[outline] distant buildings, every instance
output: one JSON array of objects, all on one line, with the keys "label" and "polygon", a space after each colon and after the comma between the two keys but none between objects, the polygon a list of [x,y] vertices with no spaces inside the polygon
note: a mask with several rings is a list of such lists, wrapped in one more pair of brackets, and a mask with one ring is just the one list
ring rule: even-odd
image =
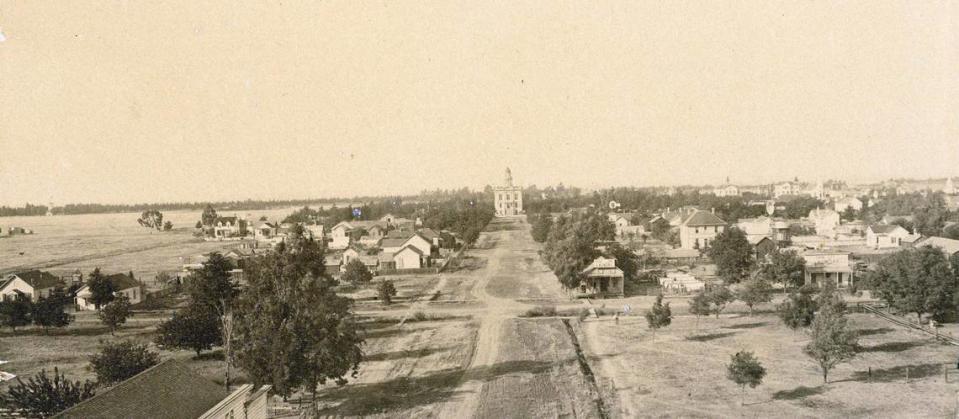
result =
[{"label": "distant buildings", "polygon": [[513,180],[510,169],[506,168],[504,185],[493,188],[495,214],[500,217],[507,216],[515,216],[523,213],[523,199],[522,188],[513,185]]},{"label": "distant buildings", "polygon": [[834,203],[834,210],[840,213],[844,212],[847,208],[851,208],[855,211],[861,211],[863,207],[863,202],[857,198],[851,197],[837,199]]}]

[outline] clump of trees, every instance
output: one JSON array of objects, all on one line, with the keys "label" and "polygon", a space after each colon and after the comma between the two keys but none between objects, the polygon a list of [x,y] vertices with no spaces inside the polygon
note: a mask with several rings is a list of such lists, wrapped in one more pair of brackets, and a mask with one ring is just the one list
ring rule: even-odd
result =
[{"label": "clump of trees", "polygon": [[735,294],[735,298],[746,304],[749,310],[749,316],[753,315],[755,305],[771,302],[772,298],[772,286],[768,282],[761,278],[754,278],[741,283]]},{"label": "clump of trees", "polygon": [[99,266],[88,276],[87,285],[91,294],[88,300],[93,304],[98,311],[104,306],[114,300],[115,296],[114,294],[116,290],[112,282],[107,279],[101,272]]},{"label": "clump of trees", "polygon": [[211,349],[215,346],[222,344],[221,328],[220,319],[213,311],[204,309],[198,305],[192,304],[186,308],[175,313],[172,318],[158,326],[155,342],[161,347],[175,349],[186,349],[195,351],[198,358],[202,351]]},{"label": "clump of trees", "polygon": [[795,250],[786,250],[772,253],[770,263],[762,265],[759,271],[759,275],[771,283],[777,283],[782,284],[785,289],[792,287],[799,287],[803,286],[804,279],[805,261]]},{"label": "clump of trees", "polygon": [[554,272],[562,285],[568,290],[579,286],[581,279],[581,272],[595,259],[601,254],[596,248],[596,243],[600,241],[612,241],[615,236],[615,227],[604,214],[591,210],[582,213],[560,216],[552,225],[548,234],[542,255],[546,263]]},{"label": "clump of trees", "polygon": [[869,277],[869,281],[881,299],[900,312],[916,314],[917,322],[921,320],[923,314],[928,314],[940,321],[944,319],[948,313],[955,311],[955,299],[959,278],[956,261],[950,262],[943,251],[937,247],[924,246],[917,248],[907,248],[887,256],[880,261],[876,269]]},{"label": "clump of trees", "polygon": [[132,310],[130,301],[126,296],[121,294],[103,307],[97,314],[103,324],[107,326],[110,330],[111,334],[115,333],[119,328],[132,314]]},{"label": "clump of trees", "polygon": [[82,401],[95,395],[96,383],[88,380],[82,382],[78,381],[70,381],[55,366],[52,377],[48,375],[47,371],[43,370],[24,381],[18,377],[16,383],[6,388],[6,394],[0,394],[0,404],[10,409],[14,413],[24,417],[50,417],[77,404]]},{"label": "clump of trees", "polygon": [[33,324],[42,328],[45,334],[52,328],[59,328],[67,326],[74,320],[73,316],[65,312],[64,307],[71,301],[62,288],[55,288],[49,295],[40,298],[36,303],[32,302],[28,296],[18,292],[9,300],[0,301],[0,326],[10,328],[12,332],[16,334],[16,328]]},{"label": "clump of trees", "polygon": [[[143,211],[137,221],[142,227],[152,228],[158,231],[162,231],[164,228],[163,214],[158,210],[152,209]],[[168,222],[170,228],[165,228],[168,230],[172,229],[172,223]]]},{"label": "clump of trees", "polygon": [[354,259],[346,264],[344,274],[339,278],[344,282],[355,283],[367,283],[371,281],[373,277],[372,273],[367,268],[360,259]]},{"label": "clump of trees", "polygon": [[712,241],[707,253],[710,258],[717,266],[717,273],[728,284],[738,283],[748,278],[755,264],[752,254],[752,247],[749,243],[744,232],[732,226],[717,235],[714,241]]},{"label": "clump of trees", "polygon": [[159,355],[149,350],[147,344],[139,344],[132,341],[123,341],[114,343],[108,343],[102,348],[101,352],[92,356],[90,362],[91,368],[96,375],[99,385],[111,385],[125,380],[159,363]]},{"label": "clump of trees", "polygon": [[255,385],[270,384],[277,395],[288,396],[298,390],[312,393],[314,400],[319,385],[332,381],[342,385],[347,382],[347,376],[355,376],[362,357],[360,346],[362,341],[352,310],[352,300],[334,293],[337,281],[324,273],[324,248],[312,239],[303,238],[302,229],[294,229],[292,236],[278,246],[276,252],[253,259],[245,268],[246,286],[235,298],[233,312],[254,314],[233,316],[233,353],[236,363]]},{"label": "clump of trees", "polygon": [[32,321],[31,316],[33,308],[29,297],[21,293],[16,293],[12,299],[0,301],[0,325],[10,328],[12,332],[16,333],[16,328],[29,325]]}]

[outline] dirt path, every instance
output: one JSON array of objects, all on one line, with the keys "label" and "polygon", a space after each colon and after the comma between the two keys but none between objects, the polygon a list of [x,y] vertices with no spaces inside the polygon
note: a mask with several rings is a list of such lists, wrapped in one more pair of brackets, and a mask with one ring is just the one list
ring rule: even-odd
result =
[{"label": "dirt path", "polygon": [[[484,384],[500,356],[499,352],[504,324],[530,308],[530,304],[517,301],[529,297],[529,293],[553,298],[559,301],[566,299],[555,279],[549,281],[542,275],[544,268],[536,263],[529,263],[529,253],[535,249],[525,221],[517,219],[508,220],[498,219],[491,224],[494,231],[484,232],[481,241],[492,248],[473,250],[474,254],[487,258],[487,265],[481,270],[472,291],[475,298],[485,304],[484,308],[475,312],[473,317],[480,322],[475,348],[465,378],[452,397],[435,415],[441,418],[467,418],[476,416]],[[504,289],[497,288],[496,296],[489,291],[492,281],[514,281],[522,286]]]}]

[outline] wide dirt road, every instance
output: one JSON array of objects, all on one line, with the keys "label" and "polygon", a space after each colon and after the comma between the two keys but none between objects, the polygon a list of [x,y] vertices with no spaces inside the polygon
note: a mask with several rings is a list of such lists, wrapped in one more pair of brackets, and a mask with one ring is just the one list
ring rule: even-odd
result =
[{"label": "wide dirt road", "polygon": [[486,304],[472,314],[480,322],[475,349],[462,382],[435,416],[444,418],[493,417],[555,417],[560,416],[595,417],[592,397],[588,392],[570,391],[570,387],[582,386],[583,379],[577,365],[576,354],[566,327],[560,319],[518,319],[519,315],[536,305],[576,304],[568,299],[553,274],[542,264],[537,253],[539,247],[531,238],[528,225],[521,219],[494,219],[470,254],[487,260],[486,267],[475,272],[476,283],[472,289],[474,297]]}]

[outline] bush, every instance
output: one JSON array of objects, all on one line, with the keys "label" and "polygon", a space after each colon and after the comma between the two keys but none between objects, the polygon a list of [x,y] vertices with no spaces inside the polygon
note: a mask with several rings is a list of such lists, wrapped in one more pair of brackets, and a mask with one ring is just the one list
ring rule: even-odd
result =
[{"label": "bush", "polygon": [[106,344],[100,353],[91,357],[90,363],[100,385],[111,385],[125,380],[143,371],[159,362],[159,354],[149,351],[146,344],[137,344],[131,341],[122,342]]},{"label": "bush", "polygon": [[537,306],[533,308],[526,311],[521,317],[554,317],[558,314],[555,306]]},{"label": "bush", "polygon": [[121,294],[114,300],[102,307],[98,315],[102,323],[109,327],[111,334],[121,326],[132,314],[130,301],[126,296]]},{"label": "bush", "polygon": [[392,303],[392,299],[397,293],[397,292],[391,280],[384,280],[379,284],[377,288],[378,294],[379,299],[383,302],[384,305],[389,305]]},{"label": "bush", "polygon": [[7,388],[7,394],[0,396],[0,404],[25,417],[50,417],[94,395],[96,383],[88,380],[84,382],[67,380],[55,366],[52,378],[48,377],[46,371],[42,370],[33,377],[24,382],[18,377],[17,384]]},{"label": "bush", "polygon": [[412,314],[412,320],[417,321],[424,321],[428,319],[427,315],[421,311],[418,311]]}]

